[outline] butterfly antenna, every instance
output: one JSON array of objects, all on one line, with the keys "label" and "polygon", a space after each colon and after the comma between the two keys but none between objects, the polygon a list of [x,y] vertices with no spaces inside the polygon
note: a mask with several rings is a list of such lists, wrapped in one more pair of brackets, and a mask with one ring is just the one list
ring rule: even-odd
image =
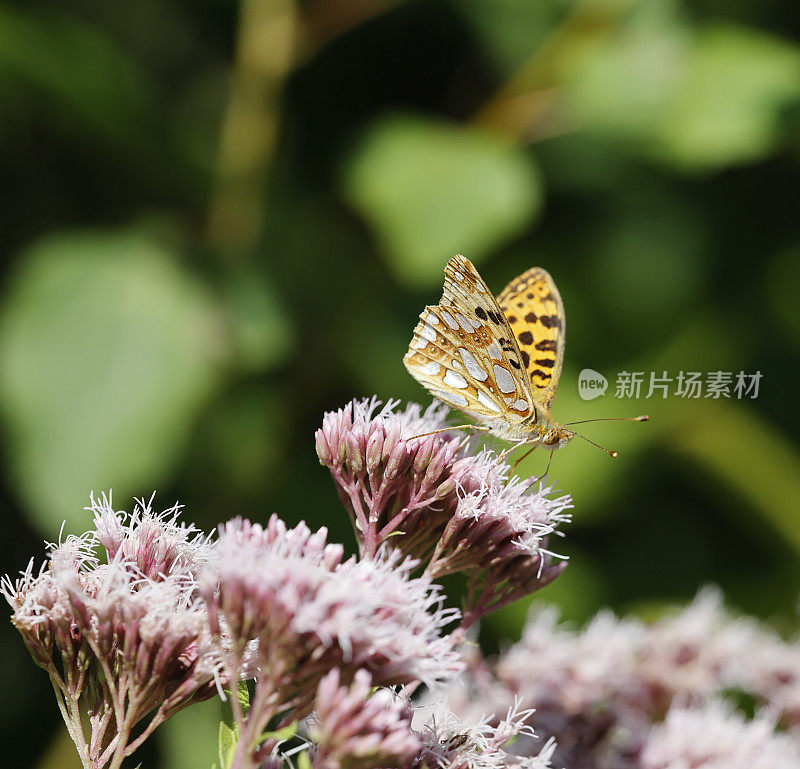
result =
[{"label": "butterfly antenna", "polygon": [[[574,435],[581,438],[592,445],[593,445],[602,450],[608,454],[613,458],[618,458],[618,452],[610,450],[591,440],[583,435],[579,433],[575,432]],[[596,421],[594,420],[587,420],[590,421]]]},{"label": "butterfly antenna", "polygon": [[649,421],[649,415],[640,415],[636,417],[612,418],[596,418],[564,423],[567,426],[588,423],[594,422],[617,421],[631,421],[644,422]]}]

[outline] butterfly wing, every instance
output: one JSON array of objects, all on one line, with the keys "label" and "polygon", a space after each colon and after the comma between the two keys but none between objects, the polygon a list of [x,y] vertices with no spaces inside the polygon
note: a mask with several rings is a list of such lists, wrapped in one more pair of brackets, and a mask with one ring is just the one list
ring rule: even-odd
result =
[{"label": "butterfly wing", "polygon": [[410,373],[439,399],[484,423],[507,423],[510,427],[530,416],[533,409],[531,392],[519,349],[508,323],[496,301],[470,261],[458,254],[450,259],[445,269],[445,279],[442,298],[437,306],[428,306],[422,313],[404,362]]},{"label": "butterfly wing", "polygon": [[562,370],[565,344],[565,316],[561,297],[549,273],[541,268],[532,268],[510,282],[497,298],[497,302],[506,318],[518,344],[523,365],[529,377],[534,400],[541,403],[549,412]]}]

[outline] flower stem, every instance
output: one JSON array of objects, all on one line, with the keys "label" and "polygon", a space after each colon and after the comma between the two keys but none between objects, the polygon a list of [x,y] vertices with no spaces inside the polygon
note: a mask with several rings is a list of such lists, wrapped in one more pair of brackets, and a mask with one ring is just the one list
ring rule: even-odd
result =
[{"label": "flower stem", "polygon": [[75,746],[82,764],[87,769],[92,769],[89,756],[89,752],[82,726],[79,711],[76,703],[72,699],[69,708],[66,701],[67,694],[61,688],[60,681],[55,680],[51,674],[50,679],[58,706],[69,734]]}]

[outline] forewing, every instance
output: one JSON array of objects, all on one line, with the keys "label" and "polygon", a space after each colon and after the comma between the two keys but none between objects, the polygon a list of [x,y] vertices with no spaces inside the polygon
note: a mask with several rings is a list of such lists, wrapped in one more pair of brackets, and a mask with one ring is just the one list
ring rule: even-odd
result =
[{"label": "forewing", "polygon": [[498,304],[470,261],[457,254],[446,265],[443,294],[438,306],[427,306],[422,313],[404,362],[410,373],[439,399],[484,423],[502,420],[512,425],[531,415],[533,406],[528,380],[511,329]]},{"label": "forewing", "polygon": [[550,410],[562,369],[565,344],[565,318],[562,300],[550,274],[541,268],[532,268],[510,282],[497,298],[497,302],[509,324],[519,348],[523,365],[528,374],[534,399]]}]

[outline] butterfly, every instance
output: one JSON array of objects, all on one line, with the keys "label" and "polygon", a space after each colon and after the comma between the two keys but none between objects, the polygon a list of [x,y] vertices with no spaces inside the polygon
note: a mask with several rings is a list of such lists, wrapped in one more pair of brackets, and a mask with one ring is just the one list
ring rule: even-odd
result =
[{"label": "butterfly", "polygon": [[[565,345],[565,318],[563,302],[552,278],[543,268],[533,268],[516,277],[495,299],[470,260],[458,254],[446,264],[443,294],[438,305],[424,308],[403,362],[411,375],[441,401],[463,412],[477,422],[471,429],[488,432],[517,446],[528,444],[554,450],[565,446],[577,433],[555,420],[550,411],[562,370]],[[647,421],[647,416],[632,418],[636,421]]]}]

